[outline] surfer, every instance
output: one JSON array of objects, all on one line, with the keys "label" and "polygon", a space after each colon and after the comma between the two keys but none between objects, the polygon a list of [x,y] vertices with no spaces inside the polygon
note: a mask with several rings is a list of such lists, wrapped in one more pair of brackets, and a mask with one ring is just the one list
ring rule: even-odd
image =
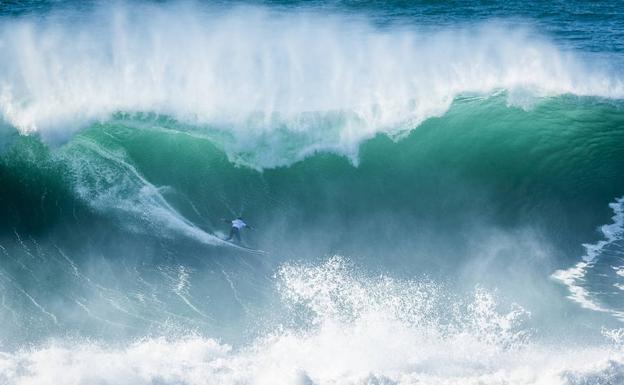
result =
[{"label": "surfer", "polygon": [[236,239],[237,243],[241,243],[240,231],[244,228],[254,229],[252,227],[244,222],[242,217],[237,217],[236,219],[229,221],[225,219],[221,219],[225,222],[231,222],[231,227],[229,235],[226,240],[229,241]]}]

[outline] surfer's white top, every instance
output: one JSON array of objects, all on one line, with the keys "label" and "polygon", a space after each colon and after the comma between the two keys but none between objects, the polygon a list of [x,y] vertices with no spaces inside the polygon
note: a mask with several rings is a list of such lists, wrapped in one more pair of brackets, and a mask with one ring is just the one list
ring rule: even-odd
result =
[{"label": "surfer's white top", "polygon": [[244,222],[240,219],[234,219],[236,220],[232,220],[232,227],[239,229],[239,230],[247,226],[245,222]]}]

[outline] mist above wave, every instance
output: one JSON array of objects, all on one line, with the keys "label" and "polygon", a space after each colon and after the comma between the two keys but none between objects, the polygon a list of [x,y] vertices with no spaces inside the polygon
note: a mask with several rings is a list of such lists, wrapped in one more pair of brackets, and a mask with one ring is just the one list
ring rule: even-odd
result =
[{"label": "mist above wave", "polygon": [[[624,94],[623,79],[593,66],[527,30],[498,23],[435,30],[390,26],[381,29],[360,18],[309,12],[276,13],[267,8],[240,8],[228,11],[200,8],[186,3],[155,6],[104,6],[81,15],[52,15],[37,21],[26,18],[4,19],[0,25],[0,46],[4,55],[0,65],[0,116],[23,133],[37,132],[48,138],[65,138],[89,122],[119,111],[164,113],[179,120],[222,131],[222,146],[230,153],[239,153],[261,146],[293,146],[296,160],[319,150],[333,151],[354,157],[359,143],[379,132],[399,136],[429,117],[443,115],[457,95],[473,93],[486,95],[507,89],[511,104],[526,105],[533,97],[567,93],[618,98]],[[259,168],[284,164],[284,159],[257,160]]]}]

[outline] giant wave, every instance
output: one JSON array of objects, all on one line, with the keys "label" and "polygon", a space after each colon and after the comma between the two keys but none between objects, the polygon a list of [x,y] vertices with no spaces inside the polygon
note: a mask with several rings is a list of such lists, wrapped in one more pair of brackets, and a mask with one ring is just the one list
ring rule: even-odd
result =
[{"label": "giant wave", "polygon": [[[293,6],[225,6],[177,3],[96,5],[0,17],[0,261],[0,383],[137,384],[332,384],[432,384],[603,385],[623,382],[623,255],[624,81],[617,63],[609,55],[581,52],[516,19],[424,25],[394,18],[381,23],[363,15]],[[247,245],[268,251],[266,256],[249,254],[222,241],[228,227],[221,220],[241,215],[258,229],[242,236]]]}]

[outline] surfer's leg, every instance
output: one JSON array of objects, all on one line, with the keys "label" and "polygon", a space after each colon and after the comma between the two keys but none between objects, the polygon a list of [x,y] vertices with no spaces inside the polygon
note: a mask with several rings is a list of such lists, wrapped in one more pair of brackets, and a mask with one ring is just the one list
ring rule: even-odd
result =
[{"label": "surfer's leg", "polygon": [[237,229],[234,233],[234,237],[235,237],[237,242],[240,243],[241,243],[240,231]]},{"label": "surfer's leg", "polygon": [[228,238],[225,240],[229,241],[232,240],[232,239],[237,232],[234,230],[237,230],[233,227],[232,227],[229,234]]}]

